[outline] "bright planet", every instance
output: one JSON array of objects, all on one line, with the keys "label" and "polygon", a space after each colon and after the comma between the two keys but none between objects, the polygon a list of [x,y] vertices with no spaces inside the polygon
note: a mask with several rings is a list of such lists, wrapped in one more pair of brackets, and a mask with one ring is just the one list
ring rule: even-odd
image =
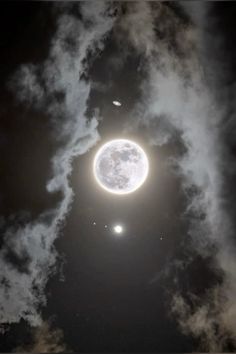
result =
[{"label": "bright planet", "polygon": [[131,193],[137,190],[144,182],[148,176],[149,168],[149,164],[147,156],[143,149],[136,143],[127,139],[115,139],[104,144],[97,152],[94,159],[93,169],[96,180],[100,186],[108,192],[121,195]]},{"label": "bright planet", "polygon": [[113,229],[115,232],[115,233],[119,234],[123,232],[123,227],[120,225],[115,225]]}]

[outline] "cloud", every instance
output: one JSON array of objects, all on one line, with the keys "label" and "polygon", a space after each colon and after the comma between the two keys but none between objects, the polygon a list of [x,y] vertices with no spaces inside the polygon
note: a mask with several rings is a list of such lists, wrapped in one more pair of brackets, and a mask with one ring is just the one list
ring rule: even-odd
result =
[{"label": "cloud", "polygon": [[32,339],[33,337],[32,343],[24,346],[16,347],[12,352],[20,352],[49,353],[53,353],[70,352],[66,346],[64,342],[63,332],[58,328],[53,328],[49,322],[43,322],[40,326],[33,329],[32,332]]},{"label": "cloud", "polygon": [[[146,128],[150,144],[161,145],[177,140],[182,144],[185,152],[175,159],[176,172],[181,176],[188,203],[186,212],[189,216],[190,224],[189,231],[194,249],[204,257],[210,255],[214,256],[214,268],[222,278],[222,282],[208,292],[206,296],[189,307],[189,298],[193,295],[177,293],[173,299],[173,309],[182,330],[204,340],[204,349],[221,350],[228,344],[226,338],[236,344],[236,300],[236,278],[235,246],[233,242],[234,226],[233,215],[229,211],[230,207],[225,190],[229,176],[226,172],[232,161],[225,138],[225,123],[229,104],[234,117],[236,108],[226,100],[217,101],[221,97],[225,97],[225,90],[219,91],[219,79],[223,76],[219,65],[220,61],[217,51],[209,57],[205,56],[207,52],[204,47],[220,48],[222,38],[214,39],[216,32],[212,26],[212,35],[204,32],[210,26],[205,24],[209,19],[205,18],[209,10],[208,5],[192,3],[185,6],[184,10],[193,14],[192,18],[186,18],[186,14],[177,12],[175,7],[162,3],[128,3],[126,12],[119,24],[118,36],[129,38],[130,43],[137,52],[146,58],[145,71],[147,76],[142,85],[143,98],[135,108],[134,120],[128,123],[128,130],[137,127]],[[219,69],[219,77],[213,80],[211,76],[211,70],[204,69],[206,64]],[[196,192],[189,197],[187,192],[192,189]],[[231,167],[231,178],[236,169]],[[231,123],[231,130],[235,131],[235,125]],[[235,209],[231,202],[231,209]],[[202,43],[203,39],[208,43]]]},{"label": "cloud", "polygon": [[192,311],[191,307],[186,303],[181,295],[176,294],[173,298],[172,311],[174,316],[178,315],[178,321],[180,326],[182,330],[185,335],[193,334],[201,339],[202,350],[213,352],[217,352],[220,346],[222,348],[227,338],[224,333],[219,333],[219,328],[216,319],[216,313],[212,313],[209,304],[214,300],[209,298],[207,302],[205,300],[202,305],[197,307],[195,311]]},{"label": "cloud", "polygon": [[131,43],[138,49],[144,51],[148,55],[152,52],[155,41],[154,26],[154,19],[152,14],[151,7],[144,2],[134,2],[131,4],[124,4],[125,12],[120,18],[120,22],[118,22],[115,28],[117,38],[121,40],[125,46],[124,36],[128,34],[128,38]]},{"label": "cloud", "polygon": [[[88,121],[86,116],[87,102],[90,92],[90,84],[86,77],[90,59],[103,49],[105,39],[113,26],[114,18],[113,11],[109,4],[100,1],[92,4],[88,2],[60,7],[56,33],[52,39],[48,58],[41,65],[27,64],[22,65],[11,80],[9,86],[17,96],[18,100],[45,112],[51,117],[51,125],[58,148],[51,161],[52,165],[51,177],[46,186],[49,193],[60,192],[61,200],[53,210],[47,210],[36,219],[24,224],[14,222],[14,226],[9,226],[4,235],[4,242],[0,252],[0,296],[1,300],[0,309],[0,323],[7,323],[19,322],[21,318],[27,321],[32,325],[37,326],[41,323],[40,307],[46,304],[46,299],[44,291],[48,278],[55,270],[57,255],[54,242],[69,210],[73,197],[73,191],[68,180],[72,170],[71,165],[74,157],[83,154],[96,143],[99,137],[97,130],[98,120],[94,117]],[[73,15],[71,10],[72,6],[80,8],[82,19]]]}]

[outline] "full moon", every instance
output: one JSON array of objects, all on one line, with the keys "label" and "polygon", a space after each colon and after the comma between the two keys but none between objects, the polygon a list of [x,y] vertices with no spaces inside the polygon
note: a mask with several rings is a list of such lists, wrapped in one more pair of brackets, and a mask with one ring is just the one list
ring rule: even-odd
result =
[{"label": "full moon", "polygon": [[145,152],[138,144],[130,140],[124,139],[116,139],[108,142],[101,147],[97,152],[94,159],[93,169],[96,180],[100,186],[108,192],[121,195],[131,193],[137,190],[143,184],[147,177],[149,170],[149,163]]}]

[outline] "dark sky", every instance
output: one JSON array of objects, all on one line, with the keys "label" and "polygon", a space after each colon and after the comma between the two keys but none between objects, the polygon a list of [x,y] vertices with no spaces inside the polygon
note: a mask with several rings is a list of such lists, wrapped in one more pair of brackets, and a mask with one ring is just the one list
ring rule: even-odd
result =
[{"label": "dark sky", "polygon": [[[179,2],[112,2],[101,14],[97,3],[16,2],[1,2],[0,19],[0,101],[0,186],[1,231],[0,278],[2,289],[0,303],[0,352],[25,351],[56,351],[159,352],[234,351],[236,340],[233,314],[236,309],[234,233],[235,117],[235,23],[236,4],[219,2],[204,6],[198,2],[186,4]],[[141,144],[149,157],[150,172],[144,185],[132,194],[120,197],[106,192],[97,184],[92,173],[93,158],[98,148],[106,141],[114,138],[129,138]],[[124,233],[119,237],[113,233],[114,224],[124,225]],[[48,181],[56,176],[51,191],[47,189]],[[95,129],[82,123],[97,121]],[[123,105],[118,108],[111,103],[118,99]],[[33,321],[40,317],[42,324]]]}]

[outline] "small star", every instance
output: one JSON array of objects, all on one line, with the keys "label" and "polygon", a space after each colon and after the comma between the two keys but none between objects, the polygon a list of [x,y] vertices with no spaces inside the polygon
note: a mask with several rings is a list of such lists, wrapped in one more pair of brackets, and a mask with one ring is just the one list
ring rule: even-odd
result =
[{"label": "small star", "polygon": [[106,228],[109,226],[105,225],[105,229]]},{"label": "small star", "polygon": [[96,224],[96,222],[93,222],[94,227]]}]

